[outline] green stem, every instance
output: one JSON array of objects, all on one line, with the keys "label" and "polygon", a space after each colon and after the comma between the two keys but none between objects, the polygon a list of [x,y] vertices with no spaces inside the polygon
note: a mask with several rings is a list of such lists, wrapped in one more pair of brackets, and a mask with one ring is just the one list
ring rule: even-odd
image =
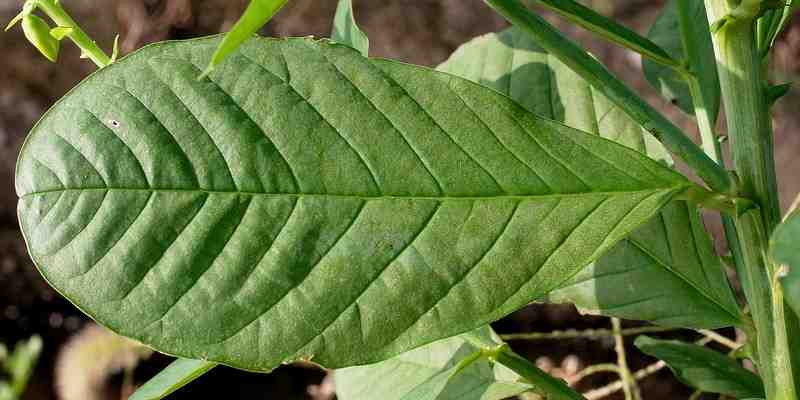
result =
[{"label": "green stem", "polygon": [[[792,372],[791,357],[781,289],[775,280],[776,268],[766,257],[767,237],[780,219],[774,164],[771,118],[763,87],[762,62],[756,41],[755,20],[752,16],[745,18],[741,13],[732,19],[728,17],[736,12],[727,0],[705,0],[710,22],[729,18],[723,28],[713,36],[722,92],[725,101],[728,129],[734,166],[740,178],[740,195],[753,199],[761,208],[748,211],[735,220],[742,266],[738,267],[745,295],[750,306],[755,327],[755,338],[749,338],[755,343],[757,363],[765,384],[767,400],[797,400],[797,395]],[[731,226],[726,226],[726,231],[732,231]]]},{"label": "green stem", "polygon": [[489,359],[510,369],[535,386],[540,393],[549,399],[558,400],[586,400],[586,398],[572,389],[562,380],[553,377],[538,368],[529,361],[512,352],[507,346],[501,346],[489,355]]},{"label": "green stem", "polygon": [[743,252],[742,257],[746,267],[741,278],[744,291],[751,309],[756,331],[755,343],[758,367],[764,381],[768,400],[797,400],[795,385],[792,374],[792,367],[781,287],[777,281],[777,268],[765,258],[766,236],[762,224],[763,219],[758,210],[751,210],[735,220]]},{"label": "green stem", "polygon": [[626,352],[624,344],[624,339],[621,333],[621,321],[617,318],[611,318],[612,326],[612,331],[614,332],[615,346],[615,351],[617,355],[617,362],[619,374],[623,384],[623,392],[626,400],[639,400],[640,398],[636,381],[632,378],[630,370],[628,366]]},{"label": "green stem", "polygon": [[72,28],[72,32],[68,36],[82,51],[91,60],[100,68],[104,67],[112,63],[108,55],[82,30],[61,5],[57,0],[34,0],[37,7],[42,10],[59,26]]},{"label": "green stem", "polygon": [[[754,20],[734,19],[714,36],[715,48],[722,91],[725,101],[728,130],[732,152],[733,165],[738,174],[740,182],[740,195],[753,199],[761,207],[767,232],[771,232],[780,219],[774,163],[771,118],[768,105],[765,99],[761,61],[755,41]],[[710,20],[724,18],[730,11],[727,0],[706,0]]]},{"label": "green stem", "polygon": [[727,171],[706,155],[700,147],[693,142],[677,127],[640,97],[636,93],[617,78],[601,63],[579,46],[571,41],[543,19],[529,10],[517,0],[486,0],[484,1],[520,29],[533,36],[541,47],[564,63],[621,108],[634,120],[655,136],[669,150],[681,158],[715,191],[729,193],[733,188],[732,181]]},{"label": "green stem", "polygon": [[521,357],[513,352],[506,343],[499,345],[486,337],[477,334],[473,331],[461,335],[467,342],[480,349],[482,355],[486,356],[490,361],[501,364],[515,372],[530,383],[534,385],[539,393],[545,395],[548,399],[563,400],[586,400],[583,396],[573,390],[563,381],[551,376],[537,367],[526,359]]}]

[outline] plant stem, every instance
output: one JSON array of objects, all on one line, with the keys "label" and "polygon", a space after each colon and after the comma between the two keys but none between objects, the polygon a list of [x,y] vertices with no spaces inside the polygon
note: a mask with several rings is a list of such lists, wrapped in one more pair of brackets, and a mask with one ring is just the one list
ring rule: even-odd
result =
[{"label": "plant stem", "polygon": [[571,389],[564,381],[551,376],[537,367],[526,359],[514,353],[507,344],[503,344],[499,345],[485,337],[472,332],[461,335],[467,342],[480,349],[482,355],[486,356],[491,361],[500,364],[510,369],[526,380],[537,388],[538,393],[546,395],[548,399],[563,400],[586,400],[583,396]]},{"label": "plant stem", "polygon": [[[536,332],[500,335],[503,340],[549,340],[572,339],[584,338],[585,339],[603,339],[613,337],[615,332],[609,329],[589,329],[585,330],[572,330],[545,332]],[[653,326],[640,327],[623,329],[619,332],[622,336],[631,336],[649,333],[669,332],[684,329],[680,328]]]},{"label": "plant stem", "polygon": [[626,352],[624,344],[624,339],[621,333],[621,321],[617,318],[611,318],[612,330],[614,333],[615,345],[615,349],[617,356],[617,363],[620,376],[623,383],[623,392],[626,400],[640,400],[640,396],[638,392],[638,386],[632,377],[631,372],[628,366]]},{"label": "plant stem", "polygon": [[506,346],[500,346],[494,353],[489,355],[489,359],[510,369],[535,386],[544,395],[549,399],[558,400],[587,400],[583,396],[572,389],[562,380],[553,377],[538,368],[529,361],[519,356],[513,352]]},{"label": "plant stem", "polygon": [[535,38],[538,44],[569,67],[626,112],[633,119],[664,144],[667,149],[681,158],[715,191],[729,193],[733,190],[733,183],[727,171],[706,155],[700,147],[693,142],[677,127],[640,97],[631,89],[616,77],[601,63],[579,46],[568,39],[556,29],[539,16],[533,13],[517,0],[486,0],[484,1],[517,27]]},{"label": "plant stem", "polygon": [[737,218],[736,223],[743,252],[743,261],[746,266],[744,270],[745,275],[741,277],[743,288],[751,309],[756,329],[755,343],[758,367],[764,381],[768,400],[797,400],[795,385],[793,380],[791,359],[784,313],[783,297],[781,288],[777,281],[776,267],[764,257],[766,238],[762,225],[763,218],[757,210],[752,210]]},{"label": "plant stem", "polygon": [[[728,129],[732,152],[733,164],[740,178],[740,195],[753,199],[761,207],[767,232],[771,232],[780,219],[774,163],[771,118],[768,105],[765,99],[761,61],[755,41],[754,20],[736,19],[726,24],[714,37],[715,48],[722,91],[725,101]],[[727,0],[706,0],[710,20],[714,21],[727,15],[730,10]]]},{"label": "plant stem", "polygon": [[42,10],[59,26],[72,28],[72,32],[67,35],[82,51],[91,60],[100,68],[104,67],[112,63],[108,55],[82,30],[61,5],[60,3],[54,0],[34,0],[36,5]]},{"label": "plant stem", "polygon": [[[755,338],[757,363],[765,384],[767,400],[796,400],[797,396],[793,377],[787,327],[783,312],[783,298],[780,286],[775,279],[776,269],[766,256],[767,237],[780,219],[774,164],[771,119],[763,87],[762,64],[756,41],[755,18],[740,16],[730,20],[713,36],[722,92],[725,102],[728,128],[734,165],[741,182],[739,194],[753,199],[761,208],[748,211],[735,219],[742,264],[739,270],[744,291],[751,309],[756,330]],[[733,10],[728,0],[705,0],[710,22],[725,19]]]}]

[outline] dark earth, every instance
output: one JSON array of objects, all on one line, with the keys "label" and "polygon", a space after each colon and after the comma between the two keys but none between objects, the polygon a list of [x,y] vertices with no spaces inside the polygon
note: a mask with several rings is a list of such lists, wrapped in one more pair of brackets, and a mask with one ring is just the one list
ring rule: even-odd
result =
[{"label": "dark earth", "polygon": [[[66,341],[92,323],[44,282],[29,260],[17,225],[13,174],[16,157],[25,135],[44,111],[95,68],[90,62],[78,58],[78,50],[66,44],[58,64],[50,64],[27,43],[18,28],[0,35],[0,224],[0,341],[9,345],[35,334],[41,335],[46,345],[24,400],[48,399],[81,400],[56,396],[55,362]],[[372,55],[433,67],[447,58],[454,49],[475,36],[502,29],[508,25],[479,0],[354,0],[358,21],[370,37]],[[229,28],[248,2],[243,0],[61,0],[65,7],[104,48],[110,48],[115,34],[120,32],[122,52],[127,53],[153,41],[209,35]],[[313,366],[286,366],[269,375],[252,374],[221,367],[170,398],[183,399],[225,396],[232,399],[331,399],[329,381],[320,386],[327,374]],[[516,341],[511,344],[517,351],[559,376],[569,378],[585,366],[616,361],[613,339],[608,337],[602,340]],[[781,200],[785,208],[800,189],[800,112],[800,91],[795,89],[776,106],[776,162],[782,187]],[[142,383],[171,361],[168,357],[155,355],[140,364],[127,378],[120,370],[124,359],[103,366],[84,361],[85,373],[60,377],[67,385],[88,388],[87,399],[124,399],[124,389]],[[643,80],[638,56],[592,38],[589,33],[567,25],[548,14],[548,18],[585,45],[655,105],[693,134],[692,121],[658,96]],[[610,327],[608,318],[583,317],[570,305],[533,305],[498,322],[494,327],[502,333]],[[336,0],[293,0],[261,33],[271,36],[329,36]],[[644,34],[664,1],[650,0],[594,0],[593,6]],[[795,24],[779,39],[771,73],[774,80],[781,82],[795,78],[800,70],[800,24]],[[639,382],[647,400],[686,398],[692,391],[674,380],[666,369]],[[1,0],[0,20],[4,25],[20,8],[23,0]],[[584,391],[612,382],[616,376],[601,374],[582,380],[577,387]],[[630,368],[636,370],[655,362],[627,345]],[[696,340],[697,334],[673,332],[667,336]],[[620,392],[606,398],[622,398]],[[720,332],[733,338],[733,332]],[[89,375],[91,381],[79,381]]]}]

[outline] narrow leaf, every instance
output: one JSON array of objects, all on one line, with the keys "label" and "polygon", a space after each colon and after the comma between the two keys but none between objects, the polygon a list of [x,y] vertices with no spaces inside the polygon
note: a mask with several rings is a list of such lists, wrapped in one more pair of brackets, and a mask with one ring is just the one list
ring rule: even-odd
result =
[{"label": "narrow leaf", "polygon": [[[666,4],[649,32],[648,37],[668,52],[674,59],[691,61],[691,72],[698,81],[703,100],[712,123],[716,121],[720,105],[720,89],[715,56],[705,5],[702,1],[684,0],[671,0]],[[675,70],[645,59],[642,63],[646,79],[654,87],[669,101],[675,104],[688,114],[694,114],[695,110],[690,88],[686,78]],[[685,42],[682,38],[682,29],[686,29]]]},{"label": "narrow leaf", "polygon": [[757,375],[741,366],[733,359],[710,349],[696,345],[677,341],[659,340],[640,335],[635,342],[636,347],[645,353],[666,362],[677,378],[686,384],[703,392],[724,394],[741,398],[764,398],[764,391],[762,383]]},{"label": "narrow leaf", "polygon": [[533,115],[500,93],[451,75],[387,60],[370,60],[346,46],[308,39],[252,40],[202,82],[195,78],[219,41],[206,39],[152,45],[89,77],[43,118],[24,145],[18,167],[19,218],[33,259],[49,282],[103,325],[166,353],[264,372],[290,360],[307,359],[334,368],[376,362],[442,338],[466,332],[500,318],[554,289],[649,219],[665,204],[692,185],[684,177],[639,153],[612,142]]},{"label": "narrow leaf", "polygon": [[236,50],[247,40],[254,36],[258,30],[266,24],[289,0],[251,0],[243,15],[226,35],[215,51],[206,69],[201,76],[206,76],[227,57]]},{"label": "narrow leaf", "polygon": [[128,400],[159,400],[164,398],[195,380],[209,371],[218,364],[206,361],[179,358],[177,359],[138,389]]},{"label": "narrow leaf", "polygon": [[765,56],[773,46],[775,41],[782,31],[786,28],[794,13],[800,4],[797,0],[786,0],[782,2],[786,5],[775,9],[766,11],[758,20],[757,31],[758,39],[757,44],[762,56]]},{"label": "narrow leaf", "polygon": [[[723,268],[700,221],[697,209],[684,202],[674,202],[645,226],[619,244],[605,256],[579,273],[562,287],[546,298],[554,302],[570,302],[587,311],[623,318],[645,320],[664,325],[703,328],[715,328],[740,323],[740,315]],[[533,113],[608,138],[671,166],[672,160],[662,145],[611,102],[558,60],[540,48],[526,35],[514,27],[497,34],[489,34],[475,39],[459,48],[439,69],[491,87],[513,98]]]},{"label": "narrow leaf", "polygon": [[797,314],[800,315],[800,240],[800,210],[795,210],[773,232],[770,242],[771,256],[775,261],[784,265],[785,272],[780,279],[784,292],[784,299]]},{"label": "narrow leaf", "polygon": [[[340,400],[370,400],[378,398],[386,400],[499,400],[514,396],[532,389],[532,385],[519,382],[520,377],[501,365],[494,365],[486,358],[470,359],[480,349],[466,340],[462,335],[436,342],[373,365],[341,369],[335,372],[337,395]],[[502,343],[489,327],[483,327],[473,333],[487,338],[490,343]],[[466,360],[469,364],[464,366]]]},{"label": "narrow leaf", "polygon": [[598,13],[574,0],[536,0],[536,2],[590,31],[595,33],[608,40],[641,54],[645,57],[661,64],[676,67],[681,64],[657,44],[650,40],[641,36],[632,30],[603,15]]},{"label": "narrow leaf", "polygon": [[355,49],[367,58],[369,49],[369,41],[367,35],[358,27],[353,10],[352,0],[340,0],[338,6],[334,20],[333,31],[331,36],[332,40],[349,46]]}]

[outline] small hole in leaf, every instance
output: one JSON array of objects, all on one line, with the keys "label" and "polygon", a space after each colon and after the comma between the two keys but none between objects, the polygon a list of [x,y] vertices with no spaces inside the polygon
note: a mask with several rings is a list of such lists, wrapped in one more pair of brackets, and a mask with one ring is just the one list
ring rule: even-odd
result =
[{"label": "small hole in leaf", "polygon": [[108,122],[115,128],[119,128],[121,124],[120,123],[119,121],[113,119]]}]

